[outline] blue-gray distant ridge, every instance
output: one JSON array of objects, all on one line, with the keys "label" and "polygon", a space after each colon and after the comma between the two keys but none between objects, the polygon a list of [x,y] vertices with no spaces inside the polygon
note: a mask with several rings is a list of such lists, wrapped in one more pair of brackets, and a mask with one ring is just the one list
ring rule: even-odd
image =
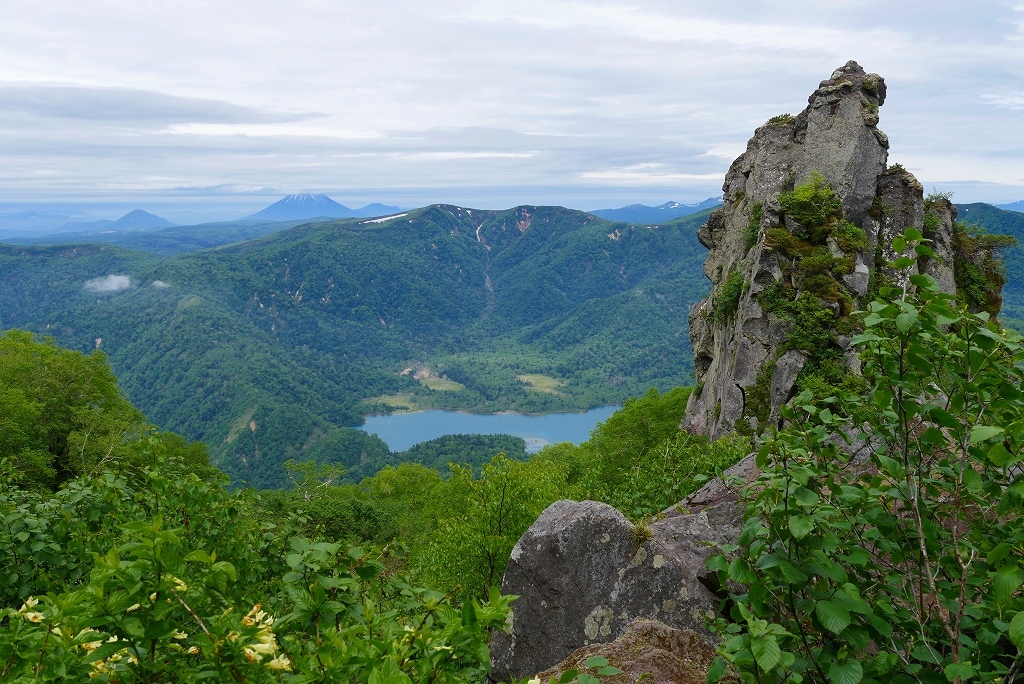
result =
[{"label": "blue-gray distant ridge", "polygon": [[321,217],[334,218],[360,217],[364,214],[336,202],[326,195],[302,193],[289,195],[260,211],[246,218],[279,221],[310,219]]},{"label": "blue-gray distant ridge", "polygon": [[669,202],[656,206],[651,206],[636,204],[614,209],[606,209],[596,210],[588,213],[610,220],[634,223],[657,223],[692,214],[722,204],[722,198],[716,197],[707,199],[699,203],[687,204],[676,202]]},{"label": "blue-gray distant ridge", "polygon": [[1001,204],[993,205],[998,208],[1011,211],[1020,212],[1024,213],[1024,200],[1020,200],[1012,203],[1005,204]]},{"label": "blue-gray distant ridge", "polygon": [[136,209],[115,220],[102,220],[87,222],[69,222],[60,227],[57,232],[67,232],[71,231],[83,233],[97,231],[122,231],[155,229],[173,227],[177,225],[163,218],[140,209]]}]

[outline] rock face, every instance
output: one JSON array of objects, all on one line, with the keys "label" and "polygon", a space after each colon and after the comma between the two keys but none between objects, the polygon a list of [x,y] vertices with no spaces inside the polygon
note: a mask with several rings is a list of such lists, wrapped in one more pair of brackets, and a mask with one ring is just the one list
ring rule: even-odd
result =
[{"label": "rock face", "polygon": [[[701,241],[710,251],[703,270],[712,283],[712,296],[693,307],[689,318],[697,382],[682,426],[692,432],[717,437],[736,431],[756,433],[778,420],[779,406],[792,397],[806,368],[821,370],[826,361],[859,372],[856,356],[845,352],[850,332],[849,312],[860,307],[877,277],[896,277],[884,264],[897,257],[887,246],[909,226],[927,232],[922,185],[900,166],[886,169],[888,138],[876,127],[887,90],[883,79],[851,61],[837,70],[810,95],[808,106],[796,117],[776,117],[756,131],[745,152],[732,163],[723,186],[725,203],[698,233]],[[943,258],[921,265],[949,291],[954,292],[950,238],[955,209],[941,200],[927,210],[936,217],[932,248]],[[834,196],[839,206],[821,225],[814,225],[793,206],[793,191],[816,183]],[[808,306],[834,312],[818,339],[793,339],[796,319],[809,320]]]},{"label": "rock face", "polygon": [[714,550],[701,542],[723,542],[738,537],[742,511],[733,503],[718,504],[695,514],[670,516],[639,530],[615,509],[603,503],[560,501],[549,506],[516,545],[502,583],[502,593],[521,596],[513,605],[511,627],[508,634],[496,633],[491,644],[493,676],[497,681],[530,676],[555,664],[580,647],[613,641],[638,617],[653,618],[674,629],[689,629],[713,644],[712,637],[704,631],[706,615],[716,612],[721,599],[701,581],[713,583],[704,562]]},{"label": "rock face", "polygon": [[[808,107],[796,117],[775,117],[756,131],[745,152],[731,164],[724,183],[724,206],[712,214],[697,235],[709,251],[703,270],[712,283],[711,295],[692,309],[689,317],[697,380],[682,428],[715,438],[737,431],[756,434],[779,420],[780,409],[800,388],[859,381],[859,360],[849,341],[857,326],[851,315],[881,284],[903,285],[904,274],[888,266],[898,255],[891,248],[891,240],[911,226],[928,238],[937,257],[914,258],[914,270],[932,275],[947,292],[955,293],[953,252],[955,208],[944,198],[925,200],[920,182],[900,166],[886,167],[888,139],[876,126],[886,92],[884,79],[849,61],[811,94]],[[670,630],[691,630],[709,643],[714,638],[704,630],[705,615],[720,605],[715,576],[704,568],[713,544],[735,543],[741,528],[743,510],[733,489],[718,478],[662,514],[646,529],[637,529],[615,509],[601,503],[560,501],[549,507],[516,545],[502,584],[502,593],[519,595],[508,634],[496,634],[491,647],[494,675],[499,681],[530,676],[551,667],[575,651],[613,642],[639,617],[658,621]],[[726,473],[750,482],[757,474],[752,454]]]},{"label": "rock face", "polygon": [[714,647],[709,645],[704,636],[690,630],[675,629],[655,620],[638,619],[628,625],[623,634],[611,643],[587,646],[576,650],[556,666],[537,675],[542,682],[547,683],[553,678],[558,679],[566,670],[587,671],[586,660],[596,656],[603,656],[609,663],[623,671],[618,675],[601,678],[602,684],[635,684],[642,681],[651,684],[706,684],[708,670],[717,653]]}]

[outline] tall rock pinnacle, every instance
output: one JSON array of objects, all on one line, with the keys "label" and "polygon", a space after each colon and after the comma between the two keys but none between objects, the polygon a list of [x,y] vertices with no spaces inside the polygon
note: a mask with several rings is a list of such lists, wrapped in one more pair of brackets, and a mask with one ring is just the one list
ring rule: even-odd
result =
[{"label": "tall rock pinnacle", "polygon": [[[802,388],[821,394],[839,387],[855,391],[863,381],[850,338],[858,326],[855,314],[882,284],[902,285],[907,273],[887,266],[898,256],[912,256],[915,269],[933,276],[945,291],[955,293],[953,250],[956,210],[945,197],[924,199],[922,185],[899,165],[886,169],[888,139],[876,126],[885,94],[884,80],[850,61],[820,84],[799,116],[777,116],[758,129],[725,178],[723,207],[711,215],[698,236],[710,251],[703,270],[713,284],[710,296],[691,310],[690,325],[697,377],[682,428],[716,437],[735,431],[757,433],[778,420],[780,407]],[[513,606],[510,630],[495,633],[491,648],[494,681],[527,677],[549,668],[578,649],[615,641],[633,626],[658,619],[666,630],[684,630],[713,647],[718,637],[705,632],[705,619],[721,605],[705,563],[711,544],[734,543],[743,527],[743,505],[723,479],[715,479],[654,519],[642,541],[627,519],[605,503],[560,501],[549,506],[513,549],[501,593],[521,596]],[[893,253],[891,240],[912,226],[930,241],[935,258]],[[758,472],[752,454],[726,473],[750,481]],[[1000,279],[995,277],[983,308],[998,312]],[[633,654],[638,664],[656,656],[652,648]],[[992,254],[977,253],[981,264]],[[958,257],[973,259],[960,248]]]},{"label": "tall rock pinnacle", "polygon": [[[886,247],[909,226],[924,230],[925,205],[922,186],[899,165],[887,170],[888,137],[876,127],[887,90],[883,79],[850,61],[821,83],[800,115],[775,117],[756,130],[744,153],[733,162],[724,180],[724,206],[713,214],[697,235],[710,251],[703,270],[712,283],[712,296],[694,306],[689,318],[697,382],[682,426],[692,432],[718,437],[733,431],[758,432],[777,419],[779,409],[801,386],[816,387],[844,382],[859,372],[856,355],[845,353],[855,324],[849,314],[861,305],[871,286],[895,275],[876,262],[876,246]],[[954,288],[948,237],[956,209],[943,200],[928,208],[943,235],[933,235],[933,249],[946,258],[920,264],[951,292]],[[882,248],[883,262],[896,257]]]}]

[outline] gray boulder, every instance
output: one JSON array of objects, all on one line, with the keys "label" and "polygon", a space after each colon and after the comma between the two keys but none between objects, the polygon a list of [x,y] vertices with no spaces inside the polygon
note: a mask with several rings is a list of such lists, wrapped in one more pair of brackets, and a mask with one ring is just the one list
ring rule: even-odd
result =
[{"label": "gray boulder", "polygon": [[516,545],[502,583],[502,593],[521,596],[514,604],[509,632],[496,634],[491,642],[492,676],[499,681],[526,677],[557,664],[578,648],[613,641],[638,617],[653,618],[672,628],[693,630],[712,645],[715,639],[705,630],[706,617],[716,611],[721,599],[702,582],[711,576],[704,563],[713,550],[707,542],[725,542],[738,536],[742,513],[735,503],[724,503],[693,514],[674,514],[639,530],[614,508],[597,502],[558,501],[547,508]]}]

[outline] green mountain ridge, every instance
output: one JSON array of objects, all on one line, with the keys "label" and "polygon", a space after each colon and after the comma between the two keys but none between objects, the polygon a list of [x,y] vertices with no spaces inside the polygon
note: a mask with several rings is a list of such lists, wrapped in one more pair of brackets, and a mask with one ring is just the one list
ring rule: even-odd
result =
[{"label": "green mountain ridge", "polygon": [[[485,412],[511,409],[535,413],[583,409],[620,402],[653,386],[663,391],[691,381],[692,364],[687,325],[688,310],[708,289],[696,232],[708,211],[652,226],[615,223],[562,207],[519,207],[501,212],[434,204],[385,221],[357,219],[302,224],[245,242],[163,256],[106,245],[0,246],[0,324],[55,336],[61,344],[85,351],[98,346],[108,354],[126,396],[160,426],[209,443],[214,461],[238,482],[264,487],[285,485],[282,463],[292,457],[359,465],[388,453],[381,440],[353,428],[367,414],[409,409],[454,408]],[[961,206],[961,220],[1024,239],[1024,215],[981,204]],[[1005,251],[1009,280],[1004,291],[1004,318],[1009,325],[1024,326],[1024,284],[1018,277],[1024,251],[1016,246]]]},{"label": "green mountain ridge", "polygon": [[492,212],[435,204],[386,221],[351,219],[303,225],[243,243],[164,258],[107,245],[28,247],[0,246],[0,324],[55,336],[61,344],[83,350],[99,347],[107,353],[127,396],[158,424],[209,444],[215,462],[240,483],[281,487],[284,459],[307,457],[323,440],[349,446],[315,453],[323,461],[350,459],[351,446],[369,454],[379,448],[352,426],[365,414],[402,407],[545,412],[582,409],[620,401],[655,386],[663,390],[688,382],[692,366],[685,323],[689,307],[706,289],[696,231],[706,214],[693,215],[654,227],[612,223],[582,212],[556,207],[524,207]]}]

